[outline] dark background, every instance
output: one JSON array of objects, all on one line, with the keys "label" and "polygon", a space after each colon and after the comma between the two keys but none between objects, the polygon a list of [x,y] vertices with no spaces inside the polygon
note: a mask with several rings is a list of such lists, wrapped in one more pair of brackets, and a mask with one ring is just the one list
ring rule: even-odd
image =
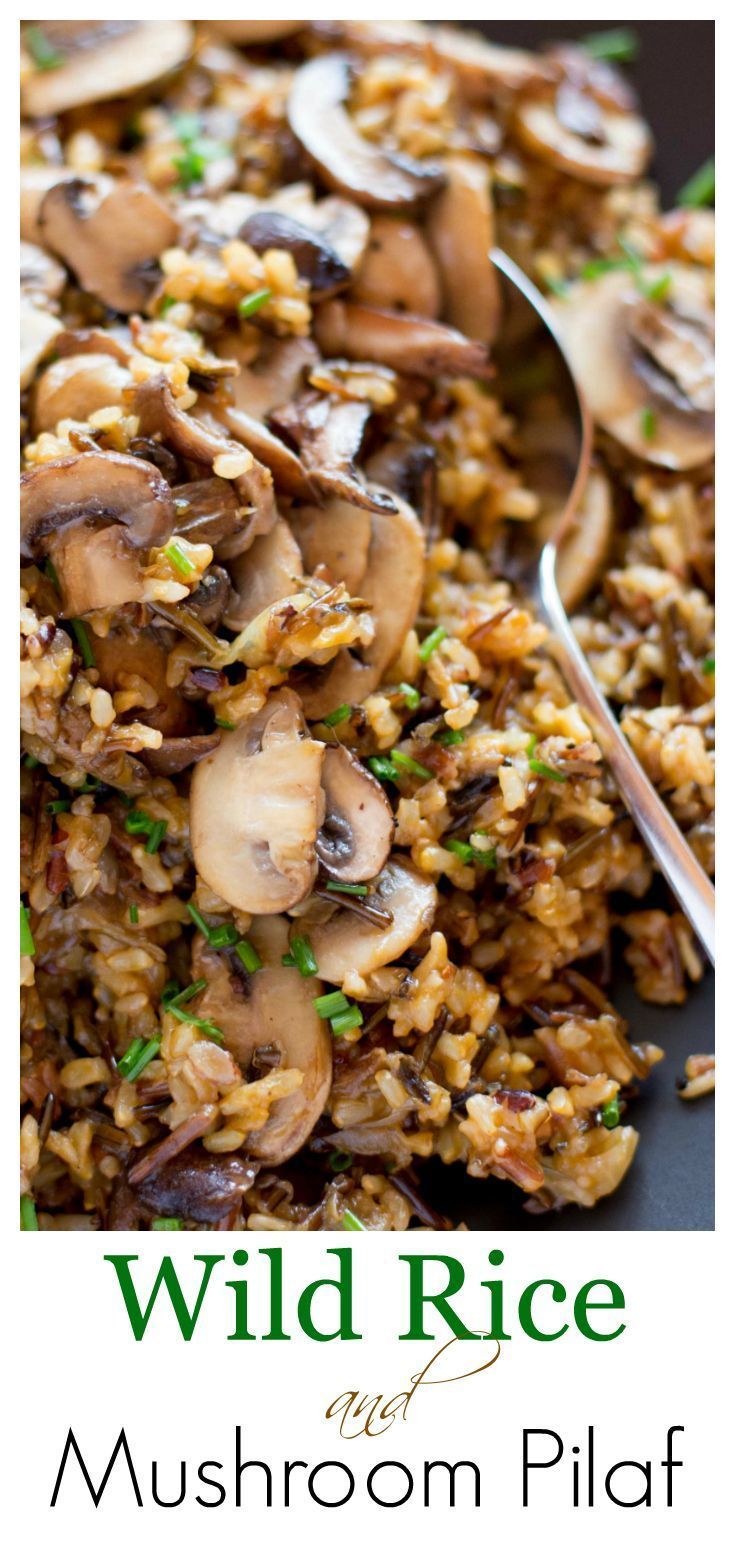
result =
[{"label": "dark background", "polygon": [[[422,1180],[422,1192],[442,1212],[465,1221],[472,1229],[631,1230],[713,1229],[714,1222],[714,1097],[683,1103],[676,1094],[676,1083],[689,1053],[711,1052],[714,1046],[714,980],[711,973],[690,995],[685,1007],[657,1008],[641,1002],[628,981],[628,971],[622,962],[617,971],[622,985],[613,993],[617,1007],[629,1017],[631,1039],[653,1041],[665,1049],[665,1059],[641,1086],[627,1116],[641,1134],[633,1165],[617,1192],[588,1212],[572,1206],[550,1217],[527,1216],[523,1208],[524,1196],[509,1182],[460,1178],[457,1164],[445,1169],[432,1164]],[[641,41],[636,63],[623,69],[640,94],[643,114],[653,129],[657,147],[651,174],[661,187],[664,205],[671,204],[684,181],[714,152],[714,21],[603,21],[472,22],[468,24],[503,44],[532,47],[620,27],[630,27]]]}]

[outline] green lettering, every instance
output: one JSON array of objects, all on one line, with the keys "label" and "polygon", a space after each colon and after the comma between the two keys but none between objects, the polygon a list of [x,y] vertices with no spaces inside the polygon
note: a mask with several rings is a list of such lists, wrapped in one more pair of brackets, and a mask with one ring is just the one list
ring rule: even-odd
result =
[{"label": "green lettering", "polygon": [[[625,1308],[625,1298],[622,1289],[615,1281],[604,1279],[596,1279],[587,1282],[579,1290],[574,1303],[574,1318],[579,1331],[590,1340],[598,1342],[612,1341],[625,1330],[625,1323],[620,1323],[615,1330],[609,1333],[601,1333],[592,1328],[588,1320],[588,1311],[592,1309],[616,1309],[621,1310]],[[608,1290],[610,1295],[610,1300],[593,1301],[589,1299],[590,1291],[599,1285]]]},{"label": "green lettering", "polygon": [[136,1341],[141,1341],[145,1333],[153,1308],[161,1287],[165,1286],[183,1337],[186,1341],[190,1341],[194,1331],[210,1278],[215,1266],[224,1259],[224,1255],[195,1255],[195,1260],[203,1263],[204,1271],[194,1310],[190,1312],[181,1289],[171,1256],[164,1256],[145,1310],[141,1309],[131,1275],[130,1264],[138,1259],[138,1254],[130,1255],[105,1255],[105,1260],[110,1261],[115,1270],[132,1330]]},{"label": "green lettering", "polygon": [[[468,1329],[448,1302],[448,1297],[456,1294],[464,1284],[465,1272],[459,1259],[446,1255],[411,1255],[399,1255],[401,1261],[407,1262],[409,1267],[409,1331],[400,1335],[400,1340],[419,1341],[435,1340],[436,1334],[424,1330],[424,1304],[432,1304],[455,1337],[462,1339],[473,1339],[486,1336],[473,1333]],[[445,1288],[433,1294],[426,1293],[424,1289],[424,1266],[426,1262],[443,1263],[449,1279]]]},{"label": "green lettering", "polygon": [[549,1342],[560,1338],[568,1329],[568,1322],[557,1331],[548,1333],[540,1330],[534,1323],[532,1311],[535,1294],[540,1287],[546,1285],[551,1287],[552,1298],[555,1303],[561,1303],[566,1299],[567,1291],[559,1281],[552,1279],[541,1279],[535,1281],[525,1288],[519,1299],[518,1312],[519,1322],[525,1334],[535,1340]]}]

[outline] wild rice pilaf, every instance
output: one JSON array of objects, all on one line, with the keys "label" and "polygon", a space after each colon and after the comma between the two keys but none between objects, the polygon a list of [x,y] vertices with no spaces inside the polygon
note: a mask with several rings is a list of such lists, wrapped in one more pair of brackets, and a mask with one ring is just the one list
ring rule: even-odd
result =
[{"label": "wild rice pilaf", "polygon": [[[651,887],[652,867],[512,574],[517,537],[539,509],[518,471],[512,422],[491,386],[499,302],[486,250],[500,244],[553,299],[599,426],[587,514],[562,577],[579,636],[630,740],[708,872],[713,860],[712,210],[694,205],[663,214],[645,175],[652,144],[625,79],[593,50],[566,45],[535,56],[415,22],[52,22],[27,24],[22,54],[22,890],[21,1213],[25,1228],[399,1229],[444,1223],[420,1196],[421,1168],[429,1157],[518,1185],[534,1208],[595,1204],[623,1180],[638,1141],[626,1104],[662,1051],[636,1040],[608,998],[612,939],[617,939],[644,1000],[677,1005],[704,968],[687,922]],[[710,1089],[714,1061],[700,1054],[687,1065],[686,1096]],[[712,201],[705,174],[688,203]]]}]

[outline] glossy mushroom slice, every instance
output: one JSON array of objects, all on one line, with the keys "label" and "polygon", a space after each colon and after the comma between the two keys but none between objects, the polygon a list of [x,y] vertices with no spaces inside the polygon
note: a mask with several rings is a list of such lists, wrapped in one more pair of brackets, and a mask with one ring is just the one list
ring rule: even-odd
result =
[{"label": "glossy mushroom slice", "polygon": [[562,602],[570,615],[576,610],[603,573],[611,544],[614,523],[612,494],[609,481],[601,471],[592,468],[581,505],[558,553],[556,568],[557,585]]},{"label": "glossy mushroom slice", "polygon": [[31,385],[38,368],[51,351],[59,334],[63,329],[63,323],[59,317],[51,313],[45,306],[26,294],[20,293],[20,390],[25,390]]},{"label": "glossy mushroom slice", "polygon": [[269,44],[280,40],[303,28],[305,22],[297,20],[285,20],[273,18],[269,20],[217,20],[208,24],[212,31],[232,42],[243,46]]},{"label": "glossy mushroom slice", "polygon": [[256,1051],[272,1047],[279,1068],[301,1070],[304,1079],[297,1090],[273,1103],[267,1123],[249,1135],[245,1146],[252,1156],[270,1165],[287,1161],[301,1148],[324,1110],[332,1083],[332,1053],[330,1029],[318,1016],[314,1004],[321,992],[317,980],[303,978],[297,969],[283,967],[281,959],[289,950],[288,923],[281,915],[256,918],[247,935],[263,966],[247,978],[232,972],[223,954],[209,948],[199,937],[193,946],[192,975],[207,979],[207,990],[198,997],[198,1009],[218,1024],[224,1034],[224,1044],[245,1072],[251,1066]]},{"label": "glossy mushroom slice", "polygon": [[[133,696],[144,697],[134,708],[136,719],[160,731],[165,739],[188,735],[196,725],[196,719],[191,706],[167,680],[168,652],[162,641],[160,628],[147,627],[135,628],[119,625],[111,628],[105,637],[94,637],[95,663],[100,675],[100,683],[112,693],[130,691]],[[141,685],[148,688],[141,692]]]},{"label": "glossy mushroom slice", "polygon": [[347,883],[366,883],[381,872],[389,856],[394,827],[392,810],[384,789],[358,758],[341,745],[329,745],[324,755],[321,780],[326,802],[324,820],[317,837],[316,847],[320,862],[332,878]]},{"label": "glossy mushroom slice", "polygon": [[21,293],[31,296],[40,303],[58,298],[62,291],[66,282],[66,275],[63,268],[41,247],[33,243],[22,240],[20,244],[20,283]]},{"label": "glossy mushroom slice", "polygon": [[353,272],[323,235],[289,215],[273,210],[253,213],[241,227],[240,238],[259,254],[273,248],[291,252],[299,276],[310,284],[310,300],[318,301],[348,286]]},{"label": "glossy mushroom slice", "polygon": [[[390,917],[389,924],[382,930],[355,912],[339,909],[327,920],[310,928],[308,933],[317,963],[319,978],[342,987],[353,973],[365,978],[377,969],[392,963],[411,947],[432,924],[438,898],[435,884],[402,858],[395,858],[386,865],[373,897]],[[299,922],[296,930],[307,929]]]},{"label": "glossy mushroom slice", "polygon": [[299,683],[305,714],[311,720],[322,719],[345,702],[359,704],[375,689],[388,665],[398,654],[418,612],[423,584],[425,545],[423,530],[412,509],[397,497],[398,515],[393,518],[372,517],[367,569],[360,586],[360,596],[370,605],[375,628],[375,638],[361,656],[343,650],[326,668],[313,672]]},{"label": "glossy mushroom slice", "polygon": [[78,422],[86,422],[94,411],[120,403],[123,391],[131,384],[131,377],[128,371],[107,353],[81,353],[53,361],[38,379],[33,399],[32,414],[33,428],[36,435],[44,431],[52,431],[62,419],[73,419]]},{"label": "glossy mushroom slice", "polygon": [[141,459],[120,454],[90,452],[40,464],[21,476],[21,556],[28,562],[51,556],[60,586],[63,609],[67,616],[77,616],[92,610],[123,604],[142,597],[141,561],[150,548],[164,546],[172,531],[174,512],[170,488],[156,467]]},{"label": "glossy mushroom slice", "polygon": [[500,316],[500,299],[497,276],[488,256],[494,242],[494,223],[490,187],[490,174],[486,164],[477,157],[454,155],[444,161],[448,183],[429,209],[426,230],[440,269],[444,299],[444,315],[449,322],[467,337],[488,345],[495,338]]},{"label": "glossy mushroom slice", "polygon": [[217,349],[223,356],[234,360],[238,366],[238,372],[230,383],[229,390],[234,407],[245,414],[262,422],[274,411],[292,400],[303,388],[306,375],[319,361],[319,353],[310,338],[279,338],[263,336],[256,359],[252,360],[252,348],[239,338],[227,335]]},{"label": "glossy mushroom slice", "polygon": [[296,592],[299,578],[304,575],[299,547],[286,521],[279,517],[268,534],[257,537],[248,550],[230,563],[230,576],[232,589],[224,619],[227,627],[238,632],[274,603]]},{"label": "glossy mushroom slice", "polygon": [[486,102],[514,93],[535,83],[549,79],[551,72],[544,60],[527,51],[493,44],[479,34],[451,27],[433,26],[429,29],[421,21],[332,21],[312,24],[316,31],[326,29],[328,39],[368,57],[384,53],[431,60],[452,73],[463,96],[471,101]]},{"label": "glossy mushroom slice", "polygon": [[[629,271],[612,271],[591,282],[577,282],[554,307],[575,372],[595,421],[634,454],[653,463],[683,472],[708,462],[714,452],[714,328],[710,277],[700,269],[669,263],[665,269],[646,267],[638,277]],[[660,281],[665,291],[657,300],[646,295]]]},{"label": "glossy mushroom slice", "polygon": [[158,21],[72,21],[52,20],[39,23],[49,55],[56,58],[55,67],[38,69],[26,77],[21,90],[22,113],[31,117],[50,117],[74,107],[132,93],[159,79],[185,62],[193,48],[193,30],[189,21],[172,20]]},{"label": "glossy mushroom slice", "polygon": [[652,151],[652,139],[647,126],[630,105],[623,105],[593,89],[591,83],[576,76],[566,75],[558,85],[521,100],[516,111],[515,130],[526,149],[556,168],[582,181],[602,186],[610,186],[635,180],[643,174]]},{"label": "glossy mushroom slice", "polygon": [[351,289],[351,298],[360,304],[392,310],[406,311],[433,319],[437,318],[441,309],[441,292],[436,265],[421,230],[411,221],[378,213],[371,219],[369,241]]},{"label": "glossy mushroom slice", "polygon": [[386,514],[395,514],[395,506],[391,495],[379,487],[367,485],[358,477],[354,463],[360,451],[372,408],[369,402],[357,400],[342,400],[331,394],[312,390],[271,415],[272,425],[286,434],[298,448],[300,461],[311,483],[325,496],[341,497],[363,508]]},{"label": "glossy mushroom slice", "polygon": [[307,737],[300,701],[291,690],[283,689],[270,696],[264,708],[226,734],[214,754],[197,766],[192,777],[190,812],[192,850],[197,871],[214,892],[234,908],[253,914],[274,914],[295,906],[310,892],[316,873],[315,841],[324,810],[320,779],[324,745]]},{"label": "glossy mushroom slice", "polygon": [[389,153],[372,144],[361,135],[353,123],[346,108],[350,90],[351,70],[349,57],[338,53],[328,53],[314,58],[300,67],[295,76],[288,101],[288,119],[291,130],[317,168],[323,180],[330,186],[369,208],[388,209],[412,208],[429,197],[442,185],[443,175],[438,168]]},{"label": "glossy mushroom slice", "polygon": [[328,581],[343,582],[351,596],[358,596],[367,567],[371,535],[371,515],[368,510],[335,498],[321,505],[303,504],[292,507],[289,513],[289,524],[299,547],[305,572],[313,573],[319,568],[324,568]]},{"label": "glossy mushroom slice", "polygon": [[62,180],[75,180],[77,173],[70,169],[60,165],[53,164],[31,165],[21,167],[20,178],[20,233],[22,242],[37,244],[42,244],[43,238],[39,218],[43,201],[48,191]]},{"label": "glossy mushroom slice", "polygon": [[179,226],[173,215],[150,188],[135,182],[77,178],[56,183],[44,197],[38,218],[44,244],[61,257],[75,275],[81,287],[113,309],[125,314],[144,308],[161,277],[157,261],[163,251],[177,242]]},{"label": "glossy mushroom slice", "polygon": [[369,307],[335,299],[320,307],[315,317],[314,330],[317,341],[324,355],[371,361],[389,367],[400,373],[434,379],[438,375],[464,375],[484,379],[493,375],[486,346],[463,335],[454,328],[418,315]]}]

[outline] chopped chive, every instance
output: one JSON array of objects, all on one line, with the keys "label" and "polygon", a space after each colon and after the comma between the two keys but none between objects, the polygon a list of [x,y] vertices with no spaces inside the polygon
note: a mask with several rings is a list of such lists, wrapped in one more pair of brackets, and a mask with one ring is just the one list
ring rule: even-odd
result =
[{"label": "chopped chive", "polygon": [[89,775],[80,786],[74,789],[76,796],[84,795],[89,793],[93,793],[99,790],[102,785],[98,778]]},{"label": "chopped chive", "polygon": [[631,28],[621,27],[591,34],[584,38],[582,45],[585,51],[594,58],[610,62],[625,63],[631,62],[637,58],[639,50],[639,39]]},{"label": "chopped chive", "polygon": [[159,314],[161,318],[165,317],[168,313],[178,302],[174,296],[169,295],[165,295],[161,301]]},{"label": "chopped chive", "polygon": [[398,689],[399,693],[404,696],[407,704],[411,710],[415,710],[419,707],[421,699],[421,693],[413,686],[404,682],[399,684]]},{"label": "chopped chive", "polygon": [[210,931],[209,938],[209,944],[212,948],[217,949],[227,946],[233,946],[239,940],[239,933],[236,927],[231,923],[227,923],[214,928]]},{"label": "chopped chive", "polygon": [[343,1214],[342,1228],[355,1231],[364,1231],[367,1229],[354,1213],[346,1208]]},{"label": "chopped chive", "polygon": [[533,773],[546,779],[561,783],[566,781],[566,776],[535,757],[529,757],[529,767]]},{"label": "chopped chive", "polygon": [[676,203],[682,207],[702,207],[714,205],[715,199],[715,158],[711,158],[702,165],[684,185],[677,194]]},{"label": "chopped chive", "polygon": [[38,1222],[35,1203],[30,1195],[24,1195],[20,1200],[20,1229],[23,1231],[38,1231],[39,1227]]},{"label": "chopped chive", "polygon": [[137,905],[133,904],[129,908],[129,919],[131,924],[137,925],[139,920],[139,911]]},{"label": "chopped chive", "polygon": [[475,854],[472,847],[469,843],[455,839],[450,839],[445,842],[445,849],[458,857],[464,865],[470,864]]},{"label": "chopped chive", "polygon": [[[496,870],[498,865],[497,849],[493,848],[487,850],[481,849],[473,845],[473,859],[490,870]],[[477,834],[484,834],[484,831],[478,831]]]},{"label": "chopped chive", "polygon": [[361,897],[367,896],[369,889],[367,884],[355,883],[345,883],[334,880],[328,880],[326,884],[327,891],[340,892]]},{"label": "chopped chive", "polygon": [[665,299],[670,291],[673,280],[672,272],[666,271],[655,279],[649,282],[642,280],[639,286],[645,297],[654,302],[659,302]]},{"label": "chopped chive", "polygon": [[215,717],[215,722],[216,726],[225,731],[235,731],[236,726],[237,725],[228,720]]},{"label": "chopped chive", "polygon": [[202,120],[200,114],[192,112],[177,112],[172,115],[171,122],[176,136],[183,145],[188,146],[202,133]]},{"label": "chopped chive", "polygon": [[29,911],[26,906],[20,903],[20,956],[34,956],[36,949],[30,925],[30,918]]},{"label": "chopped chive", "polygon": [[292,968],[297,966],[295,957],[290,952],[281,956],[281,966]]},{"label": "chopped chive", "polygon": [[701,665],[702,672],[706,675],[711,675],[715,674],[715,655],[710,655],[704,659]]},{"label": "chopped chive", "polygon": [[118,1070],[120,1075],[129,1082],[134,1082],[145,1068],[157,1055],[160,1049],[161,1038],[157,1035],[146,1041],[139,1037],[134,1040],[118,1063]]},{"label": "chopped chive", "polygon": [[50,70],[58,68],[64,64],[64,55],[55,48],[42,31],[40,27],[34,25],[26,28],[23,35],[23,40],[36,66],[41,70]]},{"label": "chopped chive", "polygon": [[317,974],[318,968],[311,943],[307,937],[302,935],[295,935],[291,944],[291,952],[295,960],[298,969],[302,977],[309,977]]},{"label": "chopped chive", "polygon": [[647,406],[641,411],[640,418],[640,430],[643,438],[649,442],[655,438],[658,424],[657,419],[657,415],[652,407]]},{"label": "chopped chive", "polygon": [[605,1128],[609,1129],[613,1129],[619,1124],[621,1115],[620,1110],[618,1093],[602,1106],[600,1113],[601,1121]]},{"label": "chopped chive", "polygon": [[319,997],[315,1002],[315,1006],[318,1016],[324,1020],[334,1016],[349,1009],[349,1003],[341,990],[337,990]]},{"label": "chopped chive", "polygon": [[151,1230],[160,1231],[177,1231],[183,1229],[183,1222],[181,1219],[165,1217],[161,1217],[151,1221]]},{"label": "chopped chive", "polygon": [[363,1016],[359,1006],[353,1005],[345,1010],[336,1013],[330,1017],[329,1024],[333,1034],[339,1036],[352,1029],[363,1025]]},{"label": "chopped chive", "polygon": [[568,286],[567,282],[552,276],[546,276],[544,281],[548,290],[558,298],[565,298],[568,293]]},{"label": "chopped chive", "polygon": [[238,313],[241,319],[248,319],[257,313],[270,299],[272,295],[272,290],[266,286],[242,298],[238,305]]},{"label": "chopped chive", "polygon": [[353,709],[351,705],[345,703],[334,710],[323,719],[325,726],[329,727],[333,727],[347,720],[351,715]]},{"label": "chopped chive", "polygon": [[167,1008],[173,1004],[181,1005],[185,1002],[193,998],[206,988],[207,981],[203,978],[193,982],[183,989],[179,991],[176,981],[171,981],[169,985],[165,986],[161,996]]},{"label": "chopped chive", "polygon": [[445,747],[450,747],[461,744],[465,742],[465,733],[461,730],[457,730],[451,729],[437,736],[436,742]]},{"label": "chopped chive", "polygon": [[196,570],[194,564],[177,541],[171,540],[165,548],[165,553],[171,563],[182,576],[189,577]]},{"label": "chopped chive", "polygon": [[125,818],[124,825],[126,832],[133,834],[144,834],[149,835],[153,829],[154,821],[141,809],[134,808]]},{"label": "chopped chive", "polygon": [[194,903],[191,900],[186,907],[189,914],[194,923],[208,942],[210,934],[210,929],[200,912]]},{"label": "chopped chive", "polygon": [[202,1031],[207,1037],[217,1043],[222,1043],[224,1039],[224,1034],[221,1028],[210,1019],[204,1019],[188,1012],[174,1001],[167,1003],[166,1010],[179,1020]]},{"label": "chopped chive", "polygon": [[348,1170],[352,1163],[353,1158],[350,1153],[342,1151],[334,1151],[329,1158],[329,1167],[335,1173],[340,1173]]},{"label": "chopped chive", "polygon": [[262,961],[254,945],[245,938],[236,944],[235,951],[237,956],[249,974],[253,974],[262,968]]},{"label": "chopped chive", "polygon": [[26,768],[31,769],[36,768],[40,763],[39,759],[35,756],[31,754],[27,754],[24,758],[23,763]]},{"label": "chopped chive", "polygon": [[44,574],[58,591],[60,590],[58,576],[54,565],[51,559],[47,558],[44,563],[43,568]]},{"label": "chopped chive", "polygon": [[85,666],[90,669],[96,666],[94,653],[85,624],[81,619],[73,618],[70,624]]},{"label": "chopped chive", "polygon": [[186,145],[183,155],[173,157],[172,164],[177,172],[180,186],[186,191],[196,183],[203,181],[208,163],[226,156],[229,152],[229,147],[217,141],[200,138],[192,138]]},{"label": "chopped chive", "polygon": [[424,640],[418,648],[418,657],[423,663],[427,662],[433,653],[447,636],[447,633],[444,627],[440,626],[432,631]]},{"label": "chopped chive", "polygon": [[405,770],[422,780],[427,781],[433,779],[433,773],[424,766],[411,757],[401,751],[394,749],[391,752],[391,761],[402,770]]},{"label": "chopped chive", "polygon": [[46,808],[49,813],[53,815],[60,813],[69,811],[72,802],[68,799],[56,799],[46,804]]},{"label": "chopped chive", "polygon": [[367,763],[371,771],[378,779],[388,781],[397,782],[400,778],[400,771],[391,761],[384,757],[374,756],[368,758]]},{"label": "chopped chive", "polygon": [[164,820],[154,821],[145,848],[147,854],[155,854],[158,850],[168,827],[168,820]]}]

